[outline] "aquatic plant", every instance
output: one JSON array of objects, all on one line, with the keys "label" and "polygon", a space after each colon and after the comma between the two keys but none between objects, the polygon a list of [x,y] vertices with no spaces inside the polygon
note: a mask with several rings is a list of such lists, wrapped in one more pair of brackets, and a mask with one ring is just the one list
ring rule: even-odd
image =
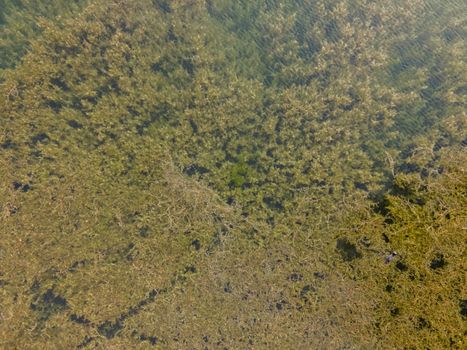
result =
[{"label": "aquatic plant", "polygon": [[[463,288],[465,209],[465,59],[461,11],[438,11],[420,15],[433,1],[290,1],[206,1],[120,0],[103,3],[91,2],[78,15],[59,20],[31,19],[32,5],[5,7],[0,34],[5,36],[16,23],[41,30],[8,42],[0,92],[0,211],[0,342],[4,349],[29,348],[265,348],[463,348],[466,296]],[[56,13],[70,13],[69,7],[53,2]],[[393,251],[398,252],[390,262],[384,261]],[[427,20],[434,23],[425,31]]]}]

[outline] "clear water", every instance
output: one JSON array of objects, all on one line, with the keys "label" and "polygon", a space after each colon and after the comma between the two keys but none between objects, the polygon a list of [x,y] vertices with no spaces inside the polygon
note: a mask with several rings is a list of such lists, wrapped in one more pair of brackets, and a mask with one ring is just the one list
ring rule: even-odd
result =
[{"label": "clear water", "polygon": [[171,349],[373,349],[463,348],[466,311],[465,264],[466,151],[466,5],[465,1],[315,1],[169,1],[165,0],[44,2],[2,0],[0,4],[0,138],[1,184],[0,347],[7,349],[39,348],[62,349],[154,348]]}]

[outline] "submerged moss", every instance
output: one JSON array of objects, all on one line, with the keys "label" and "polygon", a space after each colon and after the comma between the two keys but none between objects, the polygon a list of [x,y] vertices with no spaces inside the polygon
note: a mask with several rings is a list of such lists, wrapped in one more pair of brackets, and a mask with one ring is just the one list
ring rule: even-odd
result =
[{"label": "submerged moss", "polygon": [[[307,349],[312,348],[464,348],[465,306],[463,235],[466,203],[464,82],[465,61],[459,14],[446,11],[427,28],[426,21],[439,17],[425,13],[434,1],[329,1],[258,2],[117,0],[104,4],[93,2],[78,16],[57,22],[42,21],[43,30],[16,68],[4,72],[0,103],[0,303],[0,339],[4,349],[31,348],[162,348],[166,349],[209,348]],[[423,46],[426,53],[411,49],[415,44]]]}]

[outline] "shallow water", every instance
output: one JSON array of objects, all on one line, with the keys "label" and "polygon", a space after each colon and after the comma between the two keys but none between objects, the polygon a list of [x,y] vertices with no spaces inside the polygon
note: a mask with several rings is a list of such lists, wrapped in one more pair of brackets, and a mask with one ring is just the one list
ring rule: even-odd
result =
[{"label": "shallow water", "polygon": [[321,1],[315,0],[273,1],[132,1],[20,2],[0,0],[0,116],[1,208],[0,275],[0,348],[61,348],[260,349],[361,349],[464,348],[466,307],[464,234],[467,214],[465,162],[466,154],[466,5],[464,1]]}]

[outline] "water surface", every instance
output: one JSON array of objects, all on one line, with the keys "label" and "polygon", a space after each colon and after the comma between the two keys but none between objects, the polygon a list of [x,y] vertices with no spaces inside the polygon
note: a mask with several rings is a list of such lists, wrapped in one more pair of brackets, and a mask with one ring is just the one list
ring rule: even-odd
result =
[{"label": "water surface", "polygon": [[36,2],[2,0],[0,20],[0,152],[0,221],[0,347],[7,349],[129,349],[373,349],[464,348],[466,307],[465,270],[466,182],[466,4],[462,1],[366,1],[362,0],[226,1],[114,1]]}]

